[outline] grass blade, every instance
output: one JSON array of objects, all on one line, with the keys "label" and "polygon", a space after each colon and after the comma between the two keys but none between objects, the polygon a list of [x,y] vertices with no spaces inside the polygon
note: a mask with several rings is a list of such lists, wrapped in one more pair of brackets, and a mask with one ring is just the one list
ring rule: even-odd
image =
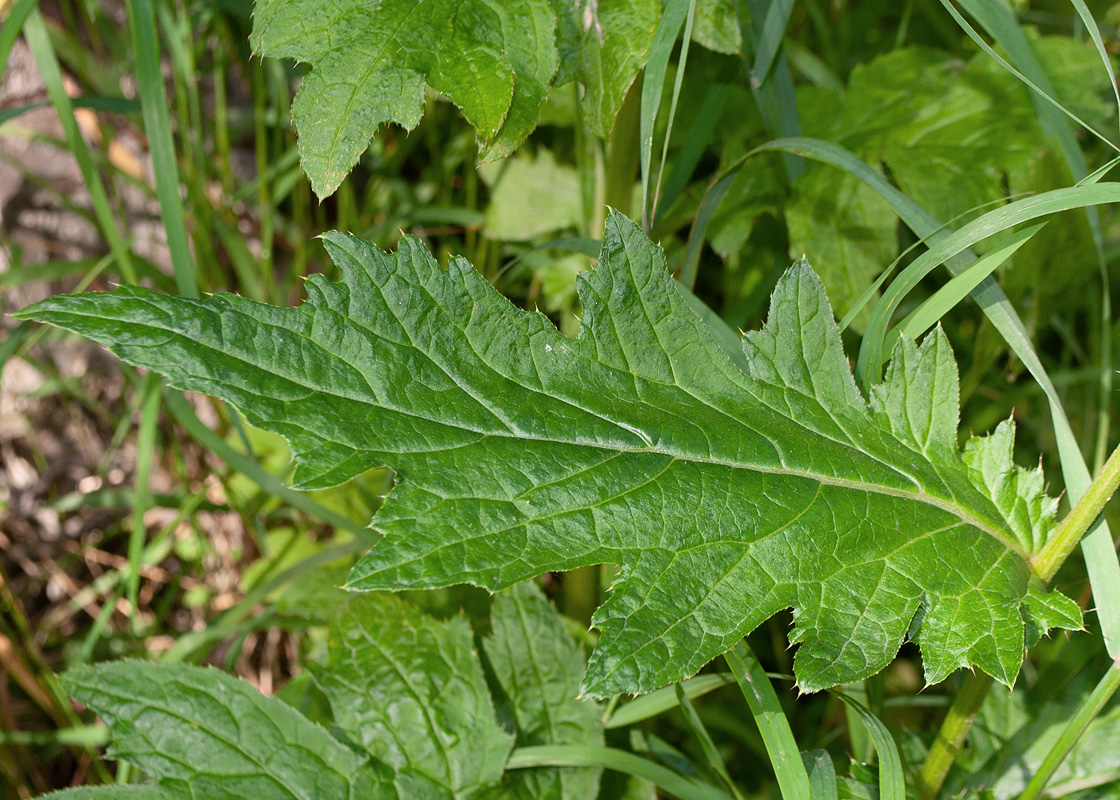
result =
[{"label": "grass blade", "polygon": [[680,686],[686,697],[691,700],[734,682],[735,678],[729,673],[718,673],[697,676],[670,687],[666,687],[636,698],[617,709],[605,723],[604,727],[608,729],[620,728],[656,716],[673,708],[679,703],[676,686]]},{"label": "grass blade", "polygon": [[726,765],[715,744],[683,687],[679,683],[674,685],[674,692],[689,728],[700,743],[701,747],[709,766],[732,796],[738,800],[743,800],[742,796],[735,786],[728,772]]},{"label": "grass blade", "polygon": [[151,504],[151,494],[149,482],[152,463],[155,457],[156,426],[160,406],[161,378],[150,372],[144,379],[140,390],[141,402],[141,412],[138,439],[134,506],[132,510],[132,526],[128,542],[128,570],[126,580],[126,595],[130,608],[130,620],[134,632],[139,633],[138,605],[139,573],[146,536],[145,515]]},{"label": "grass blade", "polygon": [[1087,698],[1082,702],[1020,797],[1020,800],[1035,800],[1040,795],[1055,772],[1089,726],[1120,687],[1120,662],[1112,666]]},{"label": "grass blade", "polygon": [[[756,86],[751,79],[751,87],[754,97],[767,128],[776,137],[800,137],[800,123],[792,77],[785,56],[780,51],[780,39],[773,43],[778,51],[770,71],[772,79]],[[739,0],[739,11],[742,45],[742,61],[748,76],[752,75],[753,65],[747,54],[748,46],[757,53],[764,45],[763,38],[764,32],[758,31],[752,20],[765,18],[770,6],[761,0]],[[789,183],[793,183],[804,172],[804,164],[800,159],[789,155],[783,155],[783,162]]]},{"label": "grass blade", "polygon": [[[1010,8],[1000,2],[989,0],[959,0],[1019,63],[1033,73],[1033,80],[995,52],[948,0],[940,1],[973,42],[990,57],[1029,87],[1035,94],[1048,102],[1052,108],[1056,109],[1114,150],[1120,152],[1120,148],[1114,143],[1071,111],[1065,108],[1054,96],[1054,90],[1035,60]],[[1063,147],[1070,161],[1069,145],[1063,142]],[[1082,158],[1074,140],[1073,147],[1078,153],[1077,159]],[[1061,126],[1054,126],[1062,139]],[[1075,175],[1078,180],[1082,175]]]},{"label": "grass blade", "polygon": [[578,745],[551,745],[517,748],[511,753],[505,769],[521,769],[537,767],[604,767],[651,781],[663,790],[683,800],[732,800],[726,793],[714,787],[680,775],[664,766],[632,753],[607,747],[593,747]]},{"label": "grass blade", "polygon": [[834,692],[861,720],[872,740],[879,760],[879,800],[905,800],[905,777],[903,772],[901,759],[895,741],[883,723],[860,703],[842,692]]},{"label": "grass blade", "polygon": [[1118,108],[1120,108],[1120,90],[1110,56],[1104,44],[1101,33],[1090,11],[1083,0],[1070,0],[1073,5],[1090,36],[1100,56],[1105,69],[1108,73]]},{"label": "grass blade", "polygon": [[648,231],[650,227],[650,183],[654,128],[660,107],[668,63],[674,45],[681,32],[686,17],[694,8],[695,0],[667,0],[653,39],[642,86],[640,128],[641,185],[642,189],[642,228]]},{"label": "grass blade", "polygon": [[662,194],[653,215],[653,227],[656,228],[664,214],[682,194],[704,154],[721,116],[731,89],[724,83],[710,87],[700,108],[696,113],[685,135],[684,140],[677,154],[673,168],[664,184]]},{"label": "grass blade", "polygon": [[760,37],[750,75],[752,86],[760,86],[764,84],[781,46],[794,4],[794,0],[776,0],[769,5],[760,33]]},{"label": "grass blade", "polygon": [[1019,224],[1061,211],[1095,205],[1120,202],[1120,183],[1107,183],[1054,190],[1019,200],[987,213],[937,242],[925,253],[908,266],[889,287],[874,311],[857,362],[857,374],[861,375],[865,385],[879,381],[882,365],[888,355],[884,347],[884,337],[887,324],[903,298],[924,277],[939,265],[960,254],[987,238],[1008,230]]},{"label": "grass blade", "polygon": [[[1008,53],[1024,74],[1016,72],[985,45],[970,27],[950,8],[958,23],[999,63],[1028,84],[1037,93],[1032,96],[1041,123],[1055,132],[1068,167],[1075,181],[1085,182],[1088,170],[1080,145],[1069,119],[1085,124],[1053,98],[1056,92],[1047,74],[1038,61],[1011,8],[1004,2],[962,0],[962,3]],[[1099,470],[1107,453],[1110,427],[1112,391],[1111,294],[1109,290],[1110,283],[1099,211],[1094,207],[1086,207],[1086,212],[1093,238],[1102,285],[1099,344],[1101,369],[1098,392],[1097,436],[1093,461],[1095,471]],[[1096,30],[1096,24],[1087,11],[1081,16],[1090,30]],[[1116,92],[1115,78],[1106,53],[1105,60],[1111,81]],[[1049,103],[1039,103],[1038,96],[1044,97]],[[1090,131],[1103,139],[1097,131]]]},{"label": "grass blade", "polygon": [[809,776],[812,800],[838,800],[838,789],[836,771],[831,757],[826,750],[814,750],[801,753]]},{"label": "grass blade", "polygon": [[25,39],[38,66],[52,104],[55,109],[64,132],[68,148],[75,158],[87,188],[97,221],[120,269],[121,276],[129,283],[136,283],[137,277],[130,253],[119,231],[103,184],[96,171],[91,154],[82,135],[74,114],[74,106],[65,90],[60,66],[42,18],[37,9],[33,8],[28,13],[23,28]]},{"label": "grass blade", "polygon": [[913,339],[917,339],[969,294],[986,278],[1003,264],[1047,224],[1043,222],[1011,234],[961,273],[950,280],[897,326],[897,331]]},{"label": "grass blade", "polygon": [[159,42],[151,0],[130,0],[127,4],[136,59],[137,79],[145,128],[153,164],[157,195],[179,294],[186,297],[199,297],[183,212],[178,169],[168,114],[168,104],[160,63]]},{"label": "grass blade", "polygon": [[4,74],[11,50],[23,27],[25,21],[29,15],[37,6],[39,0],[17,0],[9,12],[0,29],[0,77]]},{"label": "grass blade", "polygon": [[653,209],[650,216],[656,219],[656,211],[659,204],[665,165],[667,159],[669,143],[685,72],[691,40],[696,7],[696,0],[690,0],[684,30],[667,123],[663,141],[662,153],[654,192]]},{"label": "grass blade", "polygon": [[809,778],[792,732],[769,678],[744,640],[739,642],[725,657],[746,699],[764,742],[777,778],[783,800],[812,800]]}]

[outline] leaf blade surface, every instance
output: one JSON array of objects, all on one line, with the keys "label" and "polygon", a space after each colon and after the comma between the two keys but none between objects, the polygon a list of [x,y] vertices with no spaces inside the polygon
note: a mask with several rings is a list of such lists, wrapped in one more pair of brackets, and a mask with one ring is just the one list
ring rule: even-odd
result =
[{"label": "leaf blade surface", "polygon": [[496,590],[549,571],[607,562],[621,564],[622,577],[594,620],[602,634],[583,688],[591,696],[652,689],[693,673],[775,612],[793,607],[799,685],[809,691],[865,677],[885,666],[908,635],[921,645],[928,680],[934,683],[959,666],[974,665],[1011,684],[1022,660],[1031,546],[1053,520],[1036,513],[1040,530],[1025,532],[1004,518],[980,470],[966,470],[951,440],[957,412],[932,405],[913,386],[930,375],[955,390],[956,370],[940,331],[906,352],[869,407],[855,385],[824,290],[807,263],[797,264],[776,287],[767,325],[744,339],[746,373],[723,351],[674,286],[661,253],[630,220],[611,214],[598,267],[578,280],[585,313],[579,339],[564,338],[545,317],[514,308],[462,259],[443,271],[417,241],[406,237],[394,256],[354,238],[328,233],[326,245],[345,276],[340,284],[310,278],[307,304],[280,310],[227,295],[187,301],[125,286],[113,293],[46,300],[26,313],[107,343],[123,360],[166,373],[177,386],[218,395],[242,409],[253,424],[285,434],[300,462],[295,481],[307,488],[328,486],[385,463],[398,470],[398,483],[373,523],[386,538],[354,568],[349,587],[364,590],[445,586],[465,581]]}]

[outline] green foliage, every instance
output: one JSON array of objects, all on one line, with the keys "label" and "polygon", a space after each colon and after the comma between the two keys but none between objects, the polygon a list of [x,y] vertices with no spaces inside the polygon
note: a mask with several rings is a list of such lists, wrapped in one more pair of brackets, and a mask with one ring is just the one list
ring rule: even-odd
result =
[{"label": "green foliage", "polygon": [[[215,670],[182,665],[124,661],[70,670],[63,679],[69,694],[98,713],[112,731],[114,755],[139,767],[159,781],[156,785],[73,789],[53,795],[61,800],[128,798],[325,798],[374,799],[523,797],[579,800],[597,794],[600,770],[592,768],[532,769],[502,774],[515,737],[498,723],[469,625],[462,615],[441,622],[390,596],[372,595],[353,600],[331,627],[329,658],[315,678],[330,701],[337,739],[278,698],[264,697],[245,682]],[[493,635],[484,641],[496,679],[495,691],[514,711],[507,724],[520,744],[602,744],[602,718],[597,704],[573,698],[584,669],[582,654],[562,626],[552,606],[533,585],[519,585],[494,600]]]},{"label": "green foliage", "polygon": [[1010,685],[1023,659],[1024,625],[1080,627],[1077,606],[1030,585],[1028,560],[1053,526],[1053,503],[1041,494],[1041,476],[1013,467],[1007,436],[972,445],[964,462],[956,447],[957,374],[946,339],[938,331],[920,348],[906,342],[868,406],[855,386],[822,285],[804,262],[790,270],[775,289],[767,326],[743,339],[746,373],[727,356],[666,273],[662,253],[630,221],[611,216],[597,269],[580,277],[584,325],[577,341],[565,338],[542,316],[513,309],[462,259],[445,271],[412,239],[392,257],[356,238],[331,234],[327,245],[344,275],[343,284],[311,279],[307,304],[288,311],[225,295],[197,302],[124,286],[115,293],[52,298],[23,312],[100,340],[126,361],[166,374],[176,386],[215,394],[238,406],[254,424],[287,436],[300,465],[294,480],[304,488],[328,486],[385,463],[398,471],[398,484],[373,523],[385,538],[353,570],[348,585],[363,590],[439,587],[465,582],[497,590],[547,571],[608,562],[620,564],[623,576],[594,620],[602,635],[583,688],[591,696],[647,691],[691,675],[781,608],[794,607],[797,681],[805,691],[857,680],[882,670],[907,636],[922,646],[927,682],[937,682],[959,667],[974,665]]},{"label": "green foliage", "polygon": [[586,87],[581,103],[588,126],[600,136],[607,136],[629,87],[645,61],[660,12],[657,0],[607,0],[584,7],[569,0],[518,0],[504,3],[396,0],[371,5],[355,0],[327,5],[313,0],[256,0],[251,44],[260,55],[293,59],[311,65],[293,105],[292,116],[300,136],[300,161],[320,198],[334,193],[382,124],[392,122],[412,130],[424,114],[424,85],[451,98],[476,130],[485,160],[509,156],[537,126],[541,107],[551,86],[578,80]]}]

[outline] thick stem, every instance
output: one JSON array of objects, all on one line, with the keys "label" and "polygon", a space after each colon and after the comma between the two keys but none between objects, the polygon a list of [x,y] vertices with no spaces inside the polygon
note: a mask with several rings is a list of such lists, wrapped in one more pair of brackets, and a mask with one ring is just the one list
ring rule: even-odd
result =
[{"label": "thick stem", "polygon": [[919,790],[924,800],[930,800],[936,796],[965,740],[994,681],[991,677],[981,672],[969,674],[965,679],[945,718],[921,770],[919,777]]},{"label": "thick stem", "polygon": [[1054,532],[1045,546],[1031,561],[1032,570],[1044,582],[1050,581],[1095,521],[1120,484],[1120,448],[1116,448],[1102,469],[1070,512]]}]

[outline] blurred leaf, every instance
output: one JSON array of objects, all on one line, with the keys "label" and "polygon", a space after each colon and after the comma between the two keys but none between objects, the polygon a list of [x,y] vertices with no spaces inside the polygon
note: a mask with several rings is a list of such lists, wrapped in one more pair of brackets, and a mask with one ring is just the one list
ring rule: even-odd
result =
[{"label": "blurred leaf", "polygon": [[557,86],[577,79],[585,88],[581,101],[585,123],[592,132],[604,139],[609,135],[616,116],[637,74],[646,63],[660,15],[660,0],[551,0],[557,16],[557,44],[560,56],[559,70],[555,80]]},{"label": "blurred leaf", "polygon": [[[897,251],[897,221],[889,205],[872,189],[852,176],[824,165],[812,164],[795,184],[793,196],[784,211],[789,232],[791,258],[804,257],[817,266],[819,273],[837,313],[845,314],[885,267],[891,263]],[[861,333],[870,318],[871,308],[866,306],[855,318],[851,326]]]},{"label": "blurred leaf", "polygon": [[582,216],[582,202],[578,175],[574,168],[557,164],[551,151],[542,150],[536,155],[518,156],[502,161],[481,165],[479,171],[483,179],[491,188],[490,204],[486,207],[484,229],[488,237],[510,241],[527,241],[544,234],[578,227]]},{"label": "blurred leaf", "polygon": [[697,0],[692,40],[707,48],[725,54],[734,55],[739,53],[741,46],[741,30],[734,0]]}]

